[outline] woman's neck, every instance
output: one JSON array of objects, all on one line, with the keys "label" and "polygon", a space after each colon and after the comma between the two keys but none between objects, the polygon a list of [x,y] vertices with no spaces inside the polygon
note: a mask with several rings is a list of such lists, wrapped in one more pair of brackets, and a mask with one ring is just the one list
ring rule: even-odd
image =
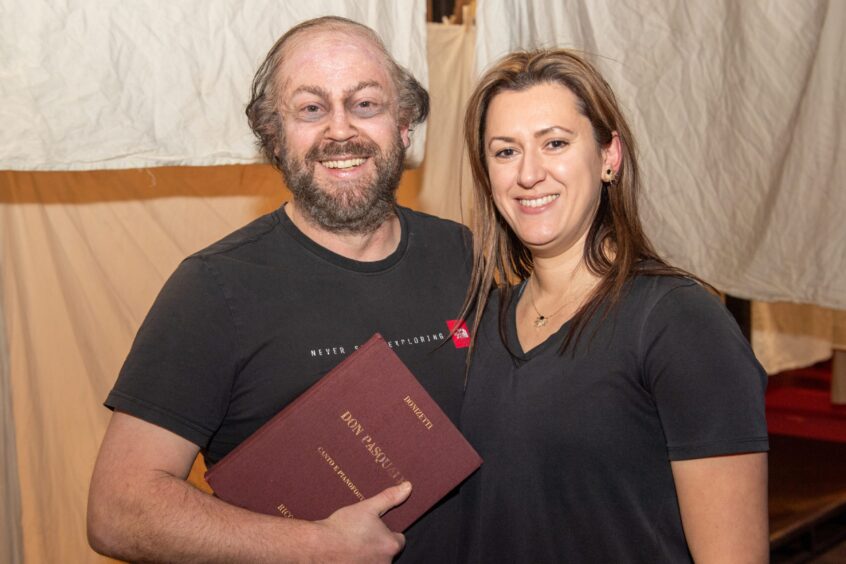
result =
[{"label": "woman's neck", "polygon": [[535,292],[536,300],[548,296],[557,296],[559,300],[561,296],[568,295],[593,288],[599,278],[588,270],[582,253],[577,254],[573,253],[551,257],[535,257],[531,283]]}]

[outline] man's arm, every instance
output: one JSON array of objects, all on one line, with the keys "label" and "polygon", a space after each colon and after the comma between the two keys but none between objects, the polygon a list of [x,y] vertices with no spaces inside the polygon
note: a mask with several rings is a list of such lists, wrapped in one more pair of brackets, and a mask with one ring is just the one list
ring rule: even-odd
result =
[{"label": "man's arm", "polygon": [[671,463],[679,501],[684,531],[692,556],[696,562],[743,563],[763,563],[769,560],[767,493],[767,453],[752,453],[690,460],[675,461]]},{"label": "man's arm", "polygon": [[199,449],[196,445],[162,428],[121,412],[115,412],[104,437],[93,474],[89,493],[87,522],[89,543],[99,553],[129,561],[227,562],[334,561],[389,562],[404,545],[404,535],[391,532],[379,517],[392,507],[403,502],[411,491],[408,484],[392,487],[371,498],[339,510],[323,521],[313,522],[257,514],[231,505],[198,490],[185,481]]}]

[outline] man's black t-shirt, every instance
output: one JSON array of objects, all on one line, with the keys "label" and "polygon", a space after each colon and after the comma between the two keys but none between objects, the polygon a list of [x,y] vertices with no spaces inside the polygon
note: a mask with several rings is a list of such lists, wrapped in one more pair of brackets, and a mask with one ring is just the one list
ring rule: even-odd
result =
[{"label": "man's black t-shirt", "polygon": [[[377,262],[359,262],[342,257],[314,243],[297,229],[281,207],[185,260],[166,283],[140,329],[106,405],[165,428],[200,446],[208,466],[214,464],[371,336],[379,331],[453,421],[458,419],[463,391],[464,349],[449,337],[448,321],[457,317],[468,283],[471,247],[467,230],[457,224],[398,207],[403,236],[396,251]],[[452,503],[444,503],[407,530],[407,546],[401,557],[403,561],[451,559],[456,540]]]}]

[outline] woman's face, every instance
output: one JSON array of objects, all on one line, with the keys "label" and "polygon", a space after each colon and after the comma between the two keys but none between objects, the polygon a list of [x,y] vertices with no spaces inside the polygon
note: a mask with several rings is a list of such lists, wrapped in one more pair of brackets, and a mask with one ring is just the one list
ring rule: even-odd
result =
[{"label": "woman's face", "polygon": [[617,136],[606,148],[598,147],[590,120],[579,112],[575,95],[568,88],[548,82],[522,91],[503,91],[490,101],[486,118],[484,145],[485,155],[495,205],[519,238],[535,256],[582,255],[587,234],[599,204],[602,171],[607,168],[618,169],[619,143]]}]

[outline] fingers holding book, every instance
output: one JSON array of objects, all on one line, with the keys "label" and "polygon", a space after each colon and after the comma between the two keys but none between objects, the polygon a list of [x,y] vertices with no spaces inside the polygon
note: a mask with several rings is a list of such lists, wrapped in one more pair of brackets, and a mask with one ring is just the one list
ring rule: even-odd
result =
[{"label": "fingers holding book", "polygon": [[326,547],[332,553],[331,546],[338,546],[337,557],[346,561],[375,562],[391,562],[394,556],[402,550],[405,545],[405,538],[403,534],[390,531],[380,518],[391,509],[403,503],[409,496],[412,488],[409,481],[390,487],[375,495],[360,502],[337,510],[325,520],[316,522],[334,532],[326,538],[333,538],[338,541]]}]

